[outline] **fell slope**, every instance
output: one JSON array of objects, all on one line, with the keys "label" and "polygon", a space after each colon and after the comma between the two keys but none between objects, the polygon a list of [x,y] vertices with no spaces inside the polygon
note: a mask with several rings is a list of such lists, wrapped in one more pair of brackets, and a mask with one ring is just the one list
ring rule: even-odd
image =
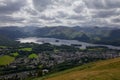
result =
[{"label": "fell slope", "polygon": [[120,58],[114,58],[116,59],[105,60],[91,63],[83,65],[83,66],[78,67],[71,69],[61,72],[54,74],[41,78],[35,79],[36,80],[120,80]]}]

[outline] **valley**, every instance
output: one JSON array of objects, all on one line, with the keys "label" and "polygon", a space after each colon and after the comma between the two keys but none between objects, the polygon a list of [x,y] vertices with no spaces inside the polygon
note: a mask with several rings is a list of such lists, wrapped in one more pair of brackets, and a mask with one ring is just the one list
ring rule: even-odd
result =
[{"label": "valley", "polygon": [[64,45],[60,45],[58,46],[49,44],[49,43],[40,44],[30,43],[22,43],[16,46],[10,46],[12,47],[5,46],[1,46],[0,49],[0,80],[4,79],[7,80],[11,79],[14,80],[21,80],[32,78],[32,79],[36,77],[45,76],[45,75],[54,73],[68,69],[78,66],[88,63],[97,61],[102,60],[110,59],[120,57],[120,50],[111,49],[104,47],[99,46],[97,47],[88,47],[85,49],[81,49],[77,47],[70,45],[72,46]]},{"label": "valley", "polygon": [[0,0],[0,80],[120,80],[120,22],[120,0]]},{"label": "valley", "polygon": [[[82,66],[89,63],[98,61],[112,59],[120,57],[120,49],[118,40],[119,36],[115,37],[113,34],[115,41],[117,40],[117,44],[111,40],[106,38],[110,36],[110,33],[117,29],[107,28],[83,28],[75,27],[71,28],[67,27],[52,27],[48,28],[48,27],[41,28],[35,27],[34,29],[30,27],[29,28],[23,27],[6,27],[4,28],[0,28],[0,80],[4,80],[2,79],[9,80],[29,80],[34,79],[37,77],[44,77],[48,75],[54,74],[62,71],[80,66]],[[96,40],[101,42],[101,39],[104,43],[104,40],[102,40],[103,37],[107,40],[109,40],[113,43],[112,44],[107,41],[110,44],[102,43],[97,43]],[[106,35],[104,35],[100,32],[101,33],[98,33],[99,31],[106,32]],[[99,37],[94,40],[93,40],[96,36]],[[60,30],[64,28],[64,31]],[[116,31],[118,35],[119,31]],[[93,32],[90,31],[93,30]],[[96,33],[96,34],[93,33],[97,32]]]}]

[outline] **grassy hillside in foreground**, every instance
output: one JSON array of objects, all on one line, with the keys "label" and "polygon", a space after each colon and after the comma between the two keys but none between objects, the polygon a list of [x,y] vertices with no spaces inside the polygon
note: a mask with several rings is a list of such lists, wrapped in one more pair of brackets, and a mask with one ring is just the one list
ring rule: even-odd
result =
[{"label": "grassy hillside in foreground", "polygon": [[58,72],[58,73],[46,76],[46,77],[34,79],[35,80],[120,80],[120,58],[114,58],[116,59],[105,60],[91,63],[87,64],[86,64],[82,66],[67,70],[62,72]]}]

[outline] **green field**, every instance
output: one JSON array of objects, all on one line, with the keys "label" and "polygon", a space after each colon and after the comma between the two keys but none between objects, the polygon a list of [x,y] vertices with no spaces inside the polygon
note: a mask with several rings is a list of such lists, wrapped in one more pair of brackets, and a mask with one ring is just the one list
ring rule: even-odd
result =
[{"label": "green field", "polygon": [[2,65],[8,65],[13,62],[15,58],[7,55],[3,55],[5,56],[0,56],[0,65],[4,66]]},{"label": "green field", "polygon": [[40,78],[34,79],[35,80],[120,80],[120,58],[116,58],[116,59],[105,60],[91,63],[83,65],[84,66],[81,66],[71,69],[60,72],[53,74]]},{"label": "green field", "polygon": [[6,48],[6,46],[0,46],[0,48]]},{"label": "green field", "polygon": [[32,48],[22,48],[18,50],[26,51],[30,51],[28,52],[32,51]]},{"label": "green field", "polygon": [[38,58],[38,55],[33,53],[34,54],[31,54],[27,57],[31,59]]},{"label": "green field", "polygon": [[11,54],[15,57],[19,56],[19,54],[20,53],[16,52]]}]

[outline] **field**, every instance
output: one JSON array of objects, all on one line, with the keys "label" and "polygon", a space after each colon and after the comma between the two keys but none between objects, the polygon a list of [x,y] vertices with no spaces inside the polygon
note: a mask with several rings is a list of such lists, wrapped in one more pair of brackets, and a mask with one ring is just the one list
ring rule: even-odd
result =
[{"label": "field", "polygon": [[5,56],[1,56],[0,59],[0,65],[7,65],[14,61],[15,58],[7,55],[3,55]]},{"label": "field", "polygon": [[28,57],[28,58],[33,59],[38,57],[38,55],[33,53],[34,54],[30,54]]},{"label": "field", "polygon": [[18,50],[26,51],[30,51],[28,52],[32,51],[32,48],[22,48]]},{"label": "field", "polygon": [[81,66],[71,69],[61,72],[60,72],[50,75],[40,78],[34,79],[35,80],[120,80],[120,58],[114,58],[116,59],[104,60],[100,61],[87,64],[86,64],[82,66]]},{"label": "field", "polygon": [[15,57],[19,56],[19,53],[17,52],[13,53],[12,55]]}]

